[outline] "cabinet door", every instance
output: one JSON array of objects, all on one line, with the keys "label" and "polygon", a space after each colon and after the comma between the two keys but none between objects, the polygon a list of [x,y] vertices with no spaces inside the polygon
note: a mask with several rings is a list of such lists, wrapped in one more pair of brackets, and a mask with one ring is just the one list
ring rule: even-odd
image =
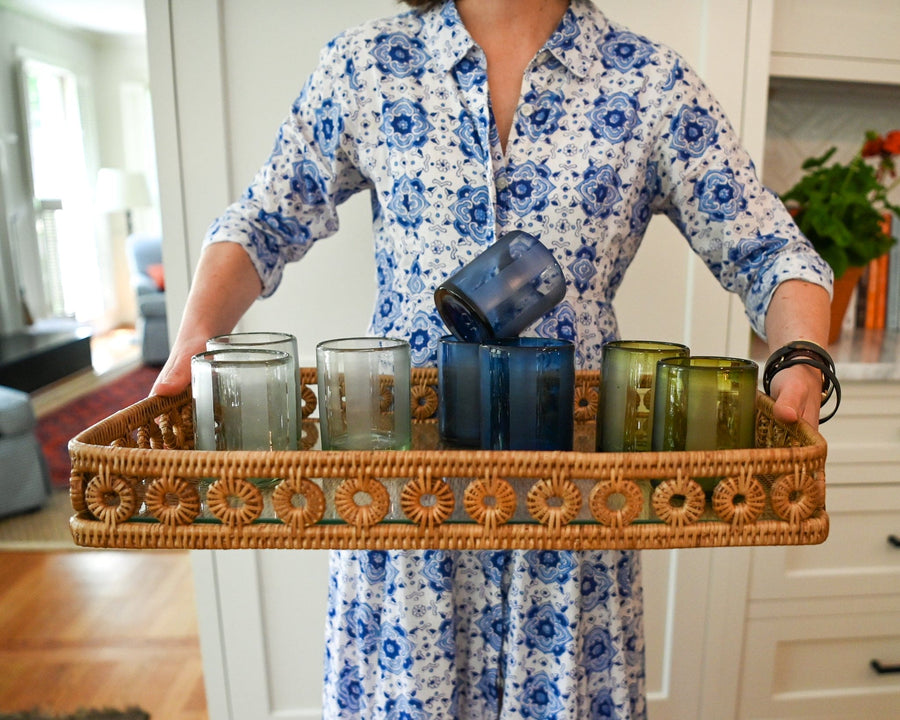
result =
[{"label": "cabinet door", "polygon": [[896,41],[900,28],[900,8],[895,0],[857,0],[850,4],[843,0],[776,0],[773,28],[771,74],[775,76],[874,83],[897,84],[900,80],[900,44]]},{"label": "cabinet door", "polygon": [[[900,484],[877,486],[827,487],[826,502],[830,523],[828,539],[822,545],[770,548],[754,549],[750,591],[751,600],[764,600],[878,596],[900,597],[900,549],[894,545],[900,535]],[[900,466],[894,464],[895,475]]]},{"label": "cabinet door", "polygon": [[[147,0],[152,90],[162,109],[155,111],[167,262],[179,279],[170,294],[172,317],[178,317],[187,293],[187,276],[199,257],[200,240],[209,222],[240,192],[269,151],[274,133],[324,42],[347,25],[398,11],[394,0],[298,3],[294,0],[197,0],[187,3]],[[319,717],[326,555],[309,551],[199,551],[193,554],[210,720]],[[653,718],[714,717],[735,702],[747,555],[743,549],[732,563],[716,550],[645,553],[646,624],[648,632],[648,693]],[[746,354],[749,334],[741,310],[727,297],[666,220],[656,219],[617,300],[622,329],[630,334],[682,339],[698,352]],[[609,0],[602,5],[609,17],[679,49],[710,84],[739,128],[748,118],[761,147],[765,84],[752,81],[765,73],[768,39],[757,45],[748,42],[748,22],[765,24],[772,0],[736,0],[728,4],[689,0],[675,4]],[[373,293],[370,279],[342,285],[344,304],[321,304],[334,277],[372,278],[371,261],[357,244],[371,235],[366,208],[345,205],[340,233],[288,272],[280,292],[252,308],[241,322],[241,330],[271,329],[271,318],[300,339],[302,364],[312,364],[314,343],[327,337],[361,332],[365,327]],[[712,601],[723,610],[711,616],[706,612]],[[762,50],[763,59],[754,63],[750,50]]]},{"label": "cabinet door", "polygon": [[896,668],[900,659],[900,613],[893,609],[857,614],[843,603],[833,602],[821,615],[792,617],[786,614],[752,619],[748,622],[744,664],[746,669],[738,718],[742,720],[759,720],[775,718],[817,718],[823,720],[854,720],[859,717],[874,720],[894,720],[900,709],[900,673],[879,673],[873,668],[872,661]]}]

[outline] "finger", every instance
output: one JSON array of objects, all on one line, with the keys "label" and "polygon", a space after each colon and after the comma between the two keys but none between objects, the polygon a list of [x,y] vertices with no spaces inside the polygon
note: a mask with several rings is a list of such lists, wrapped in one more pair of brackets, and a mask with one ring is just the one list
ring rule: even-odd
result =
[{"label": "finger", "polygon": [[190,383],[190,370],[189,366],[185,367],[184,364],[171,363],[167,363],[160,373],[150,391],[150,395],[169,396],[176,395],[186,388]]},{"label": "finger", "polygon": [[773,417],[778,421],[785,424],[789,424],[797,422],[802,415],[801,409],[783,394],[775,401],[773,408]]}]

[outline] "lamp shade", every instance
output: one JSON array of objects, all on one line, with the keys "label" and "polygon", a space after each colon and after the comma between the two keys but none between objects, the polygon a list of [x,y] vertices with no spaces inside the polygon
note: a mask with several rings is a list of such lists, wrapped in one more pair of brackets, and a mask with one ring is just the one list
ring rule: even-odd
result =
[{"label": "lamp shade", "polygon": [[138,172],[129,172],[116,168],[101,168],[98,173],[96,193],[98,209],[102,212],[120,212],[139,207],[145,207],[151,204],[149,192],[145,176]]}]

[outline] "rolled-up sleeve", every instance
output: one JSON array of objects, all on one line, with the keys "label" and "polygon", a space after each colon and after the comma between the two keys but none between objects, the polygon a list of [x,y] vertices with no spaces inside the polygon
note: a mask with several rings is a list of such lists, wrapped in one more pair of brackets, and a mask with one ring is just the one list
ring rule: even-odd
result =
[{"label": "rolled-up sleeve", "polygon": [[668,215],[725,289],[737,293],[743,301],[746,313],[755,331],[765,338],[764,322],[770,300],[777,286],[787,280],[798,279],[819,285],[832,292],[833,274],[831,269],[802,234],[778,197],[761,183],[753,163],[719,104],[694,72],[688,68],[684,71],[683,91],[673,96],[671,107],[659,123],[655,137],[659,162],[659,193],[655,209]]},{"label": "rolled-up sleeve", "polygon": [[370,186],[359,170],[353,141],[347,131],[347,116],[352,106],[352,97],[339,68],[347,63],[340,36],[322,51],[318,66],[308,79],[286,118],[280,126],[272,152],[239,200],[231,204],[210,226],[203,243],[236,242],[246,250],[262,282],[262,298],[271,295],[280,283],[286,263],[301,259],[315,241],[333,235],[339,227],[337,207],[351,195]]}]

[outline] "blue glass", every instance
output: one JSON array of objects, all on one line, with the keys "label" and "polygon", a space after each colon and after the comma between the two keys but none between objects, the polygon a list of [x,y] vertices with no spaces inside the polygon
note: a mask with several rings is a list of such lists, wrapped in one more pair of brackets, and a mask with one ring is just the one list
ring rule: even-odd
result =
[{"label": "blue glass", "polygon": [[574,345],[569,341],[527,337],[482,345],[479,351],[481,383],[481,441],[483,449],[500,450],[572,450],[574,427],[574,394],[575,382]]},{"label": "blue glass", "polygon": [[501,338],[513,338],[555,307],[565,295],[565,281],[562,271],[552,252],[533,236],[521,231],[514,231],[503,236],[495,243],[439,286],[435,292],[435,304],[445,324],[453,335],[462,341],[482,343]]},{"label": "blue glass", "polygon": [[438,373],[439,395],[438,422],[441,439],[449,446],[469,448],[478,448],[480,444],[480,417],[479,344],[463,342],[452,336],[441,337],[438,352]]}]

